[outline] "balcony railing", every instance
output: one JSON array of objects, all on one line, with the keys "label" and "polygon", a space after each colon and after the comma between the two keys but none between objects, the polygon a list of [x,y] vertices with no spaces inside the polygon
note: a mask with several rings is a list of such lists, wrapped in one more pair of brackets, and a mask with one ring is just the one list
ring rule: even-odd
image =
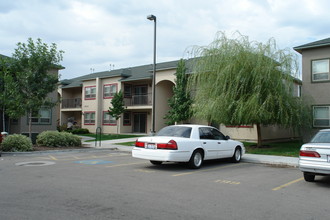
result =
[{"label": "balcony railing", "polygon": [[142,106],[151,105],[152,103],[152,99],[151,94],[147,94],[145,95],[134,95],[131,97],[130,98],[126,97],[124,99],[125,105],[128,106]]},{"label": "balcony railing", "polygon": [[82,102],[81,98],[77,98],[73,99],[63,99],[62,102],[62,106],[63,110],[65,108],[81,108],[82,104]]}]

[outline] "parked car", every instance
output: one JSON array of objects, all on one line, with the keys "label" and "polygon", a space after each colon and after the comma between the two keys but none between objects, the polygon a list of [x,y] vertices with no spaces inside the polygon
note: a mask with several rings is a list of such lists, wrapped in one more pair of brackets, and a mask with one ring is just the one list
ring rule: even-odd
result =
[{"label": "parked car", "polygon": [[165,127],[154,136],[144,137],[138,138],[132,151],[132,157],[149,160],[153,165],[159,165],[165,162],[187,162],[191,168],[199,169],[202,165],[204,160],[209,160],[223,158],[231,158],[233,162],[240,162],[241,158],[245,152],[245,148],[242,142],[232,140],[227,136],[223,135],[220,131],[213,127],[201,125],[175,125],[171,126]]},{"label": "parked car", "polygon": [[315,179],[315,175],[330,175],[330,129],[323,129],[318,132],[312,139],[309,143],[303,144],[300,150],[299,163],[299,168],[303,173],[305,181],[309,182],[313,182]]}]

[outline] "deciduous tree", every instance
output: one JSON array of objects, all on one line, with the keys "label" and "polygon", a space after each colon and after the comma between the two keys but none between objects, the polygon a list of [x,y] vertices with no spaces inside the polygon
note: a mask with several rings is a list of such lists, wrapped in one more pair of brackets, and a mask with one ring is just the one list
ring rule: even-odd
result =
[{"label": "deciduous tree", "polygon": [[257,125],[258,143],[259,147],[261,144],[261,138],[260,125],[277,125],[289,128],[299,128],[303,125],[307,118],[302,118],[303,115],[306,116],[303,102],[300,98],[293,95],[293,87],[296,74],[298,69],[296,56],[288,49],[278,49],[275,40],[271,39],[265,43],[250,41],[247,36],[243,36],[238,33],[236,38],[230,39],[223,33],[218,33],[216,38],[208,47],[198,47],[194,48],[194,53],[197,58],[193,72],[190,81],[190,86],[196,88],[196,93],[194,97],[194,108],[195,116],[206,120],[229,125],[242,125],[253,124]]},{"label": "deciduous tree", "polygon": [[173,88],[173,96],[169,99],[168,103],[170,108],[169,112],[165,115],[165,119],[168,119],[167,124],[169,125],[181,122],[186,120],[190,118],[192,114],[191,113],[191,105],[192,101],[190,97],[190,95],[187,91],[188,76],[186,74],[186,67],[185,62],[182,58],[178,64],[177,70],[176,73],[175,85]]},{"label": "deciduous tree", "polygon": [[[122,91],[120,90],[119,92],[115,94],[111,101],[112,107],[109,107],[108,114],[116,119],[117,122],[121,117],[121,116],[126,110],[125,106],[124,105],[124,100]],[[117,123],[117,135],[118,133],[119,126]]]},{"label": "deciduous tree", "polygon": [[31,138],[32,114],[37,111],[42,107],[51,107],[55,105],[57,101],[48,99],[47,95],[52,92],[57,88],[58,76],[50,72],[52,70],[61,68],[59,64],[63,57],[62,58],[63,51],[58,51],[57,47],[54,43],[49,46],[40,39],[33,41],[30,37],[27,43],[18,43],[16,48],[9,62],[9,72],[5,78],[5,82],[6,98],[7,102],[6,107],[6,113],[13,118],[17,118],[26,114],[28,114],[29,122],[29,134]]}]

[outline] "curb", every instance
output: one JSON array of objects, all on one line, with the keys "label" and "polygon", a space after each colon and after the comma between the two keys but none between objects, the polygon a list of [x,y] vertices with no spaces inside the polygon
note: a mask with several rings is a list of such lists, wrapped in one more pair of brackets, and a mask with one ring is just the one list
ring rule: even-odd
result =
[{"label": "curb", "polygon": [[[288,157],[276,156],[261,155],[251,154],[245,154],[242,158],[242,162],[258,164],[263,164],[276,167],[280,167],[285,168],[290,167],[297,168],[298,166],[298,162],[299,158]],[[128,153],[131,153],[132,147],[128,147],[115,145],[110,146],[112,147],[100,148],[94,147],[83,149],[68,149],[54,150],[42,151],[20,152],[1,152],[0,155],[16,156],[17,155],[32,155],[37,154],[37,155],[54,153],[77,152],[86,152],[109,151],[116,151]]]}]

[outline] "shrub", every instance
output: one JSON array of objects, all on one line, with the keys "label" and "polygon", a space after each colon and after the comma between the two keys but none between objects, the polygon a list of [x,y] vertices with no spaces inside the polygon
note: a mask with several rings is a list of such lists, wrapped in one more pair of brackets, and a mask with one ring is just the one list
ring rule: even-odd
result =
[{"label": "shrub", "polygon": [[78,129],[73,129],[71,132],[71,133],[76,134],[89,134],[90,133],[88,129],[84,128],[76,128]]},{"label": "shrub", "polygon": [[70,133],[65,132],[51,131],[45,131],[43,132],[37,136],[37,146],[59,147],[77,146],[81,146],[81,139],[77,136]]},{"label": "shrub", "polygon": [[3,139],[1,146],[2,146],[2,150],[6,152],[20,152],[31,151],[33,150],[33,146],[30,138],[20,134],[12,134],[14,135],[10,135]]}]

